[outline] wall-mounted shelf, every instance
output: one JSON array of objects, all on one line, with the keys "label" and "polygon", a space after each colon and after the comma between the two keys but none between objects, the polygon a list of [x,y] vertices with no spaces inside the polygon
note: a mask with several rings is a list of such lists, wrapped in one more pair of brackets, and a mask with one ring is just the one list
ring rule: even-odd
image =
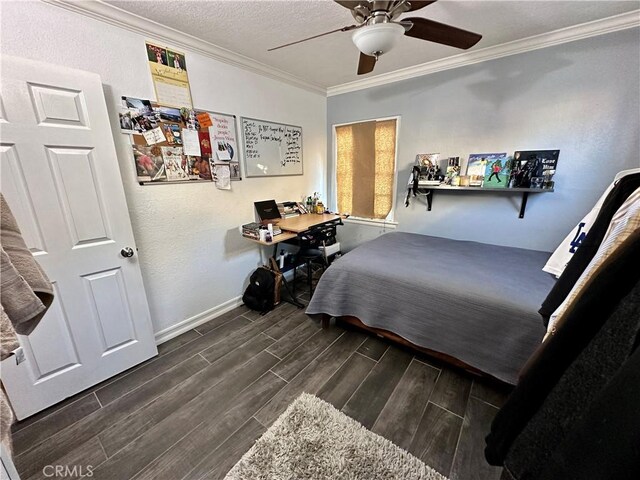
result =
[{"label": "wall-mounted shelf", "polygon": [[426,196],[427,202],[427,207],[428,211],[432,211],[432,207],[434,192],[436,190],[445,190],[451,192],[470,192],[470,191],[478,193],[521,193],[522,195],[521,203],[520,207],[519,218],[524,218],[528,197],[530,193],[551,193],[555,189],[524,188],[494,188],[478,187],[460,186],[438,185],[434,185],[432,186],[423,186],[418,188],[418,195]]}]

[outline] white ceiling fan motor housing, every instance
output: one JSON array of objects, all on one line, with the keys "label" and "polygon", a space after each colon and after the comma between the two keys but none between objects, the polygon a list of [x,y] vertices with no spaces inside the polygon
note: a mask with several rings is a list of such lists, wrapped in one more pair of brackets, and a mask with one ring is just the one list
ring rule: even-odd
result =
[{"label": "white ceiling fan motor housing", "polygon": [[378,56],[391,50],[398,41],[405,33],[405,29],[402,25],[395,23],[382,23],[364,26],[356,30],[352,35],[352,39],[357,48],[363,53],[370,56]]}]

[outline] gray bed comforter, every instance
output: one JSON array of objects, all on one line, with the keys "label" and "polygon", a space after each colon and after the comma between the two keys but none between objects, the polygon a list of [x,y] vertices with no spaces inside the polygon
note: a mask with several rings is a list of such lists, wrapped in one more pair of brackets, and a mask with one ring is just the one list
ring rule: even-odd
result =
[{"label": "gray bed comforter", "polygon": [[407,233],[395,232],[386,234],[357,248],[335,261],[322,276],[306,312],[310,314],[326,313],[335,316],[355,316],[368,326],[391,331],[417,345],[449,355],[505,382],[515,384],[520,369],[542,339],[545,329],[537,311],[555,281],[553,277],[541,270],[550,253]]}]

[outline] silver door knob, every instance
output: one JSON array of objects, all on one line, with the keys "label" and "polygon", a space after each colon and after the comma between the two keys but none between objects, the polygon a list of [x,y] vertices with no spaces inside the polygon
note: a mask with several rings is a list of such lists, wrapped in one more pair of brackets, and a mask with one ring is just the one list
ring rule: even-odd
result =
[{"label": "silver door knob", "polygon": [[134,250],[130,247],[125,247],[120,252],[123,257],[128,258],[133,256],[134,254]]}]

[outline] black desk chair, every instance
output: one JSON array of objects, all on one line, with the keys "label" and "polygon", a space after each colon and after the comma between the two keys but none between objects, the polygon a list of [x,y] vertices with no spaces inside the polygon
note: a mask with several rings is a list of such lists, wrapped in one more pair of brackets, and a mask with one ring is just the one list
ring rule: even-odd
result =
[{"label": "black desk chair", "polygon": [[[304,233],[299,236],[299,243],[300,249],[297,254],[300,264],[304,264],[306,267],[307,284],[309,289],[309,296],[311,297],[313,293],[313,264],[321,263],[323,274],[328,265],[326,253],[326,248],[327,242],[334,240],[336,231],[335,226],[321,226]],[[297,268],[294,268],[294,296],[297,286]]]}]

